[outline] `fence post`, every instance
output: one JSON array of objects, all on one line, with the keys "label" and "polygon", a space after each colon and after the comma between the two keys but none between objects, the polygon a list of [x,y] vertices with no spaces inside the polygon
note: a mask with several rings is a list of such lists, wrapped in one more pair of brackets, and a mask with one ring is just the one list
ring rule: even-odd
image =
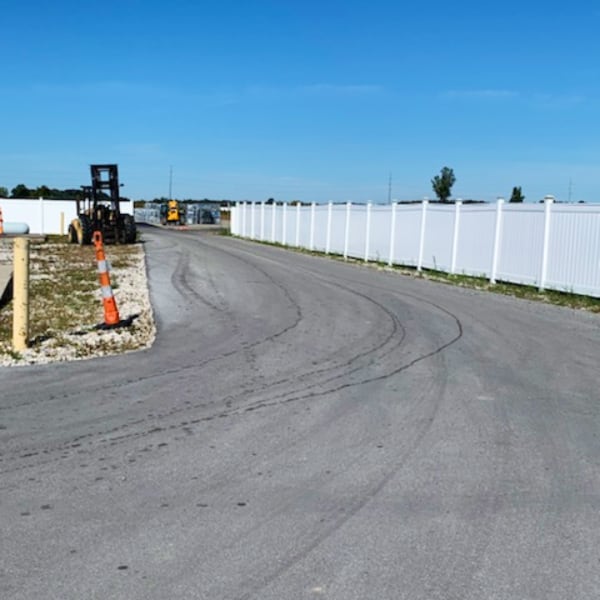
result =
[{"label": "fence post", "polygon": [[366,221],[365,244],[365,252],[364,261],[368,262],[369,258],[370,248],[370,241],[371,219],[372,203],[369,202],[367,205],[366,214]]},{"label": "fence post", "polygon": [[490,283],[495,284],[496,282],[497,269],[499,260],[501,236],[502,216],[502,208],[505,201],[501,198],[497,199],[496,212],[496,218],[494,240],[493,253],[490,278]]},{"label": "fence post", "polygon": [[548,265],[549,244],[551,220],[552,206],[553,202],[552,199],[545,199],[544,204],[544,228],[543,245],[541,265],[539,288],[538,288],[540,292],[545,288],[547,275]]},{"label": "fence post", "polygon": [[333,206],[332,202],[329,202],[328,205],[327,223],[326,236],[326,246],[325,253],[328,254],[330,253],[331,239],[332,217],[332,212]]},{"label": "fence post", "polygon": [[265,224],[265,205],[264,200],[262,203],[261,201],[260,216],[260,240],[264,242],[265,236],[264,237]]},{"label": "fence post", "polygon": [[391,220],[390,233],[389,254],[388,265],[391,266],[393,265],[394,256],[395,252],[396,223],[397,203],[393,202],[391,206]]},{"label": "fence post", "polygon": [[419,272],[422,271],[422,267],[424,251],[424,247],[426,228],[426,220],[427,210],[429,202],[428,200],[423,200],[422,205],[421,223],[420,232],[419,249],[417,265],[417,269]]},{"label": "fence post", "polygon": [[458,200],[455,204],[454,226],[452,247],[451,268],[450,273],[455,275],[456,271],[457,254],[459,234],[460,230],[460,216],[462,204],[462,200]]},{"label": "fence post", "polygon": [[310,223],[310,231],[309,244],[309,248],[312,252],[314,249],[314,245],[315,223],[315,218],[316,206],[315,202],[311,202]]},{"label": "fence post", "polygon": [[271,205],[271,211],[272,209],[271,218],[271,242],[275,244],[275,239],[276,217],[276,211],[277,205],[274,201]]},{"label": "fence post", "polygon": [[243,210],[242,211],[242,237],[247,237],[246,231],[247,219],[247,203],[244,201],[242,205]]},{"label": "fence post", "polygon": [[300,228],[300,221],[301,209],[299,201],[296,207],[296,213],[295,234],[295,246],[299,248]]},{"label": "fence post", "polygon": [[255,239],[255,202],[253,201],[250,206],[251,206],[251,222],[250,239]]},{"label": "fence post", "polygon": [[351,202],[347,202],[346,205],[345,229],[344,246],[343,256],[346,261],[348,254],[349,244],[350,226]]},{"label": "fence post", "polygon": [[39,197],[40,218],[41,230],[41,234],[44,235],[45,233],[44,212],[44,201],[43,197]]},{"label": "fence post", "polygon": [[235,235],[240,235],[240,211],[242,210],[242,206],[239,202],[235,202],[235,212],[233,216],[232,214],[231,220],[232,218],[231,224],[233,225],[235,221],[235,229],[234,231]]},{"label": "fence post", "polygon": [[287,204],[284,200],[282,207],[282,220],[283,218],[282,227],[282,245],[286,246],[287,234]]}]

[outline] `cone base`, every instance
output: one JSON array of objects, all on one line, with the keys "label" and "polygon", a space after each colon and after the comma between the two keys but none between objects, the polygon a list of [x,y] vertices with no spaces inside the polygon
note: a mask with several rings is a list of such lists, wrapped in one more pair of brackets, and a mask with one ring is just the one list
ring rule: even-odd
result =
[{"label": "cone base", "polygon": [[129,327],[133,321],[133,317],[128,317],[130,318],[120,320],[113,324],[103,323],[96,325],[95,329],[102,330],[107,330],[120,328],[125,327]]}]

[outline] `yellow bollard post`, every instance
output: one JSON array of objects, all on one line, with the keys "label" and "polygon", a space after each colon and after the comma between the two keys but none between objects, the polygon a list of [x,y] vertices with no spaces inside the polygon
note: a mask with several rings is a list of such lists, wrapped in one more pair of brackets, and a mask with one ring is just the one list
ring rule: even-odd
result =
[{"label": "yellow bollard post", "polygon": [[13,350],[18,351],[26,349],[28,344],[29,330],[29,240],[23,237],[14,239],[13,278]]},{"label": "yellow bollard post", "polygon": [[64,234],[65,215],[64,212],[61,212],[60,215],[60,235],[63,236]]}]

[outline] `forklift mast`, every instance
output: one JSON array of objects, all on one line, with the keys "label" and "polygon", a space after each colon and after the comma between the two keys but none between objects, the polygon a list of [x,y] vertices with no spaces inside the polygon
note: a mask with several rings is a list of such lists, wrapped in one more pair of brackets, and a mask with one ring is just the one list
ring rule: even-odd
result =
[{"label": "forklift mast", "polygon": [[76,205],[77,215],[71,222],[69,226],[69,242],[84,245],[91,244],[93,232],[101,231],[105,243],[135,243],[137,232],[134,216],[129,214],[122,214],[120,208],[118,169],[117,164],[97,164],[90,165],[92,186],[81,186],[83,191],[83,200],[77,199]]},{"label": "forklift mast", "polygon": [[118,169],[117,164],[106,164],[104,165],[90,165],[92,182],[91,191],[92,201],[94,205],[107,199],[103,197],[103,193],[110,198],[111,209],[115,212],[117,220],[120,215],[120,207]]}]

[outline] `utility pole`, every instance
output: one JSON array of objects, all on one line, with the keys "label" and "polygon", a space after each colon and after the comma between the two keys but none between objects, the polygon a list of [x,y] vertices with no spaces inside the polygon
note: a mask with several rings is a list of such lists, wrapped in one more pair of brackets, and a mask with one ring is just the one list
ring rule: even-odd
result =
[{"label": "utility pole", "polygon": [[572,198],[572,178],[569,178],[568,198],[568,200],[569,204],[570,203]]},{"label": "utility pole", "polygon": [[171,164],[170,168],[169,181],[169,200],[173,199],[172,198],[172,178],[173,168]]},{"label": "utility pole", "polygon": [[391,204],[392,188],[392,174],[391,171],[389,175],[388,190],[388,204]]}]

